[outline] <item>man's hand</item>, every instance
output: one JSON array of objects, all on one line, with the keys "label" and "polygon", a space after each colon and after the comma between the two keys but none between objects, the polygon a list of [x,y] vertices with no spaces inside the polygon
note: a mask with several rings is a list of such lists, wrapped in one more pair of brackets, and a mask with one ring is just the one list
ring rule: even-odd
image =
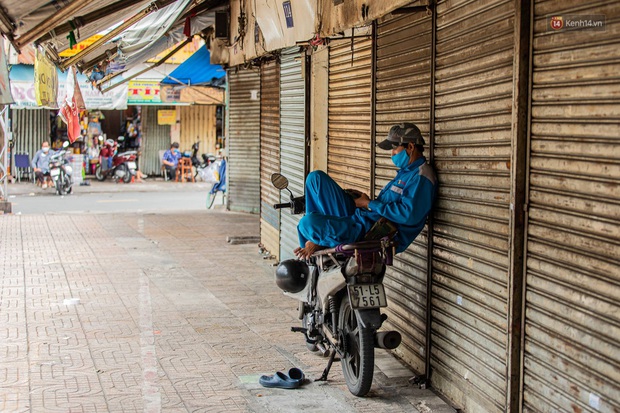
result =
[{"label": "man's hand", "polygon": [[367,194],[363,193],[361,193],[359,197],[355,199],[355,204],[357,208],[368,208],[369,203],[370,199]]},{"label": "man's hand", "polygon": [[34,172],[39,172],[42,170],[39,168],[34,168],[34,170],[33,168]]}]

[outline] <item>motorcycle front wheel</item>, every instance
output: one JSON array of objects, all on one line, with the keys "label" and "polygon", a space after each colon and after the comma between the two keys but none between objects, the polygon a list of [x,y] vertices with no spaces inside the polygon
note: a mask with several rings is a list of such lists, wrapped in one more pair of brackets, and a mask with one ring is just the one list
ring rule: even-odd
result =
[{"label": "motorcycle front wheel", "polygon": [[131,181],[132,176],[131,172],[129,168],[126,164],[122,164],[120,167],[124,172],[122,179],[124,183],[130,183]]},{"label": "motorcycle front wheel", "polygon": [[101,165],[98,165],[95,172],[95,176],[98,181],[103,181],[105,180],[107,176],[102,170],[102,169]]},{"label": "motorcycle front wheel", "polygon": [[342,370],[348,387],[351,393],[356,396],[365,396],[370,390],[372,383],[374,371],[374,344],[373,331],[359,325],[355,314],[350,304],[349,297],[345,294],[342,299],[340,305],[338,321],[339,330],[342,335],[344,349],[344,353],[341,359]]}]

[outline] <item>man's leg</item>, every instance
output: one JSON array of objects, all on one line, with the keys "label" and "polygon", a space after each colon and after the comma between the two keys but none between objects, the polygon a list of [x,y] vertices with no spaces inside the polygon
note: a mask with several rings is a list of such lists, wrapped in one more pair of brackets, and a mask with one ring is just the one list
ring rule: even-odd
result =
[{"label": "man's leg", "polygon": [[319,213],[325,215],[337,217],[345,217],[354,214],[356,208],[354,199],[346,193],[332,178],[322,171],[313,171],[306,177],[305,194],[306,215],[313,213]]},{"label": "man's leg", "polygon": [[304,215],[298,225],[298,234],[301,247],[307,247],[308,241],[319,246],[331,248],[341,244],[352,243],[361,239],[364,234],[364,228],[350,217],[343,217],[329,216],[318,213]]},{"label": "man's leg", "polygon": [[35,174],[36,181],[40,184],[43,184],[44,180],[44,177],[43,172],[39,171],[36,171]]},{"label": "man's leg", "polygon": [[176,178],[176,168],[171,166],[166,165],[166,167],[168,175],[168,179],[174,181]]}]

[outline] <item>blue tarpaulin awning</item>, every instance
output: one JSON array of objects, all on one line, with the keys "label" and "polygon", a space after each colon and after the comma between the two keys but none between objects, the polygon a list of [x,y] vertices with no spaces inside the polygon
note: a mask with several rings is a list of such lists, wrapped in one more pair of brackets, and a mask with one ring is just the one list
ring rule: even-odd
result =
[{"label": "blue tarpaulin awning", "polygon": [[178,67],[168,75],[160,82],[161,84],[194,86],[211,84],[214,80],[225,76],[225,72],[221,65],[214,65],[210,63],[210,53],[204,44],[203,46]]}]

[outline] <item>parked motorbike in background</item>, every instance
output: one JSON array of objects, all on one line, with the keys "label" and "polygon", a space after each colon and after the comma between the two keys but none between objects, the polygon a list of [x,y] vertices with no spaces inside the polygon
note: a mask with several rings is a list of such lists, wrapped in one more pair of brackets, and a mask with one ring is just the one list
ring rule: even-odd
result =
[{"label": "parked motorbike in background", "polygon": [[210,164],[216,161],[216,157],[211,154],[201,154],[202,162],[198,157],[199,147],[200,141],[196,141],[192,146],[191,162],[196,171],[194,178],[199,176],[204,179],[204,172]]},{"label": "parked motorbike in background", "polygon": [[[318,381],[326,380],[335,357],[339,357],[346,382],[351,393],[357,396],[365,396],[370,390],[374,372],[374,348],[394,349],[400,345],[402,335],[395,331],[377,331],[388,317],[379,310],[387,305],[387,301],[383,281],[387,265],[391,265],[395,248],[395,230],[386,230],[380,225],[375,225],[367,235],[368,240],[318,251],[308,260],[291,259],[281,262],[276,270],[276,284],[286,295],[299,301],[299,317],[302,327],[293,327],[291,331],[304,333],[307,347],[311,351],[319,351],[324,355],[331,355],[328,364]],[[272,184],[280,190],[289,190],[290,202],[273,205],[275,208],[290,208],[292,214],[302,214],[305,208],[305,197],[294,197],[289,189],[287,178],[277,173],[271,176]]]},{"label": "parked motorbike in background", "polygon": [[67,154],[66,148],[69,146],[69,142],[65,141],[61,150],[50,156],[49,169],[51,179],[54,184],[57,195],[63,195],[72,193],[72,188],[73,182],[72,177],[73,169],[65,155]]},{"label": "parked motorbike in background", "polygon": [[133,150],[116,154],[113,156],[111,166],[108,163],[109,159],[101,155],[99,164],[96,169],[95,174],[97,181],[105,181],[107,177],[111,177],[116,181],[122,180],[125,183],[129,183],[132,177],[136,175],[137,166],[136,161],[137,151]]}]

